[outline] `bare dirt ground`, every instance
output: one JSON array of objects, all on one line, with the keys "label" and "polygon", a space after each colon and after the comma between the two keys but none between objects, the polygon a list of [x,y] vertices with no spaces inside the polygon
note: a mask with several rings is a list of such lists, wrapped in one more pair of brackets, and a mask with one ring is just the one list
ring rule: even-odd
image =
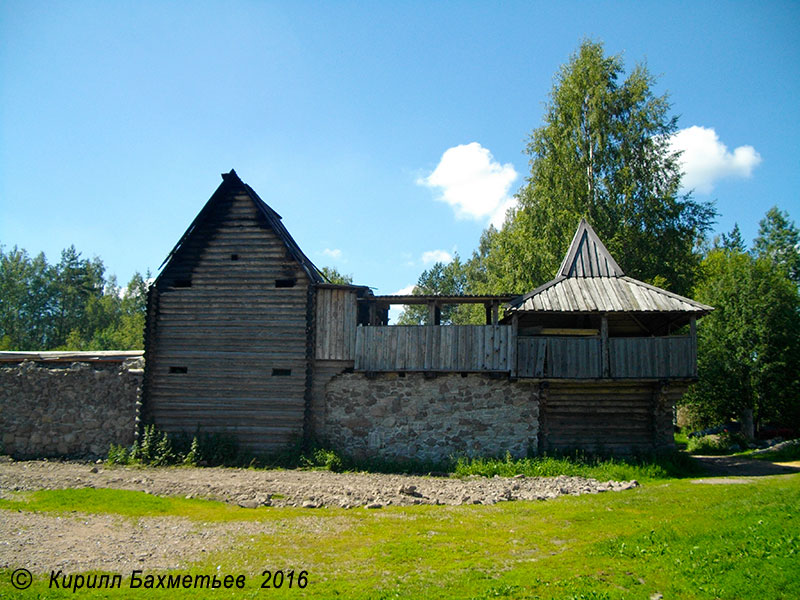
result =
[{"label": "bare dirt ground", "polygon": [[754,477],[795,473],[800,472],[800,461],[785,463],[774,463],[762,460],[756,460],[739,456],[694,456],[703,466],[710,476],[717,477],[737,476],[742,477]]},{"label": "bare dirt ground", "polygon": [[[603,482],[577,477],[531,478],[491,478],[473,477],[465,479],[376,474],[334,473],[323,471],[265,471],[217,468],[157,468],[109,467],[78,462],[0,461],[0,498],[21,491],[90,487],[136,490],[158,495],[216,499],[244,507],[277,506],[304,507],[309,515],[292,521],[291,526],[313,531],[346,525],[347,519],[317,516],[312,509],[324,506],[374,509],[392,505],[433,504],[488,504],[516,500],[543,500],[565,495],[620,491],[638,486],[636,482]],[[24,567],[36,573],[62,569],[67,572],[97,569],[118,572],[140,569],[179,568],[213,550],[225,550],[243,536],[273,533],[276,521],[247,521],[208,523],[176,517],[149,517],[133,518],[114,515],[76,514],[61,515],[0,510],[0,568]]]}]

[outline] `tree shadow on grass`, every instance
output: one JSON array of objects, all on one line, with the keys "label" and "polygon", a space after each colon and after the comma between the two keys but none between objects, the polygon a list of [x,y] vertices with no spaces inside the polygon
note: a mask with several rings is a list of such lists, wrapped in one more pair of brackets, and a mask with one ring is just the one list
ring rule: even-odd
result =
[{"label": "tree shadow on grass", "polygon": [[692,457],[702,466],[708,476],[715,477],[724,477],[733,476],[752,477],[800,473],[800,462],[788,463],[776,463],[739,456],[696,456]]}]

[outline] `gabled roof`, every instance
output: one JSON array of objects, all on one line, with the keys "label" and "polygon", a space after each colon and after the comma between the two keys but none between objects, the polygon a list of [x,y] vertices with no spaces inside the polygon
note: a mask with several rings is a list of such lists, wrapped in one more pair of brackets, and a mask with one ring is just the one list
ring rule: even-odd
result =
[{"label": "gabled roof", "polygon": [[324,283],[325,279],[319,270],[302,251],[283,224],[281,216],[266,204],[250,186],[244,183],[233,169],[228,173],[222,174],[223,181],[191,224],[161,265],[160,269],[170,262],[194,231],[208,216],[216,202],[225,197],[229,191],[244,191],[264,217],[273,231],[282,240],[291,256],[297,261],[313,283]]},{"label": "gabled roof", "polygon": [[555,279],[526,294],[511,300],[507,306],[508,311],[552,312],[646,312],[651,313],[661,312],[707,314],[714,308],[626,276],[589,224],[582,219]]}]

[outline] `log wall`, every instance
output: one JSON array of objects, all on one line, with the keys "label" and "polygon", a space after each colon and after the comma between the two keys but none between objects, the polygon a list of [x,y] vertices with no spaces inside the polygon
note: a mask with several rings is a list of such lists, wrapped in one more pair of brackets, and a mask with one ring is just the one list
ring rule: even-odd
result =
[{"label": "log wall", "polygon": [[622,453],[647,452],[673,447],[672,424],[672,408],[675,402],[686,390],[686,384],[675,383],[668,386],[659,382],[566,382],[560,381],[543,386],[546,391],[540,395],[540,452],[567,451],[575,449],[597,452]]},{"label": "log wall", "polygon": [[229,192],[227,197],[216,202],[211,213],[185,241],[151,290],[146,344],[147,358],[144,418],[167,432],[216,432],[234,435],[244,448],[258,453],[279,449],[302,435],[307,357],[307,311],[309,280],[299,263],[291,257],[282,239],[273,231],[246,193]]}]

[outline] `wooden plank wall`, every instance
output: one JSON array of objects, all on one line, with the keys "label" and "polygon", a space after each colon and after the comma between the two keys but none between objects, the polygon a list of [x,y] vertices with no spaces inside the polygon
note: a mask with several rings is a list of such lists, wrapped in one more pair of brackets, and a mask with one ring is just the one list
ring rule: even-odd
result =
[{"label": "wooden plank wall", "polygon": [[653,377],[657,378],[680,377],[696,377],[696,367],[693,351],[693,339],[689,336],[672,336],[656,338],[609,338],[611,377],[616,378],[630,378]]},{"label": "wooden plank wall", "polygon": [[549,377],[558,378],[599,378],[602,372],[600,358],[601,354],[600,337],[546,337],[547,343],[546,371]]},{"label": "wooden plank wall", "polygon": [[526,377],[541,378],[545,377],[545,362],[547,343],[547,338],[541,337],[518,337],[518,377]]},{"label": "wooden plank wall", "polygon": [[359,371],[436,371],[475,372],[486,371],[509,372],[514,368],[516,344],[513,328],[505,325],[490,326],[465,325],[453,326],[373,326],[357,328],[356,341],[355,369]]},{"label": "wooden plank wall", "polygon": [[589,451],[630,452],[653,450],[655,441],[654,398],[657,383],[625,382],[610,382],[604,385],[593,382],[550,382],[545,402],[540,407],[540,452],[567,451],[578,448]]},{"label": "wooden plank wall", "polygon": [[316,292],[316,341],[315,358],[319,360],[331,360],[350,361],[354,360],[355,355],[357,320],[357,296],[355,290],[327,288],[319,288]]},{"label": "wooden plank wall", "polygon": [[[281,239],[270,229],[248,197],[240,193],[216,204],[212,217],[219,225],[205,224],[193,233],[161,276],[151,305],[155,315],[154,325],[148,333],[146,417],[168,432],[222,432],[236,436],[243,447],[257,453],[279,449],[302,435],[306,370],[307,289],[310,282],[301,267],[289,254]],[[294,287],[276,287],[276,280],[297,279]]]},{"label": "wooden plank wall", "polygon": [[[609,338],[610,377],[614,379],[637,378],[690,378],[696,376],[696,364],[692,336],[671,336],[657,338],[643,337],[621,338]],[[518,355],[518,373],[519,377],[593,379],[602,377],[601,339],[597,337],[522,336],[517,339]]]}]

